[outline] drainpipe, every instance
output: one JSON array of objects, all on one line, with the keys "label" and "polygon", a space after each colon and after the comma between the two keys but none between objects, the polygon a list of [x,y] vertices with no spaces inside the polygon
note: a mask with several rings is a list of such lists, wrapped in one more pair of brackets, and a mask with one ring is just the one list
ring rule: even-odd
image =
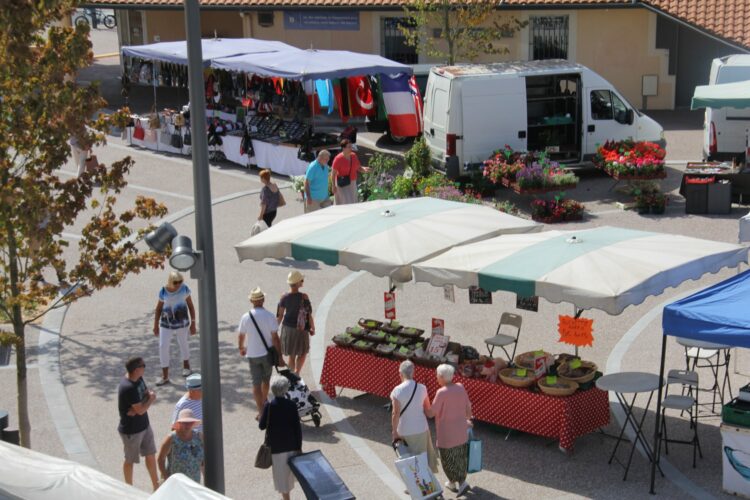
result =
[{"label": "drainpipe", "polygon": [[242,20],[242,29],[244,38],[253,38],[252,29],[252,13],[247,11],[240,11],[239,14]]}]

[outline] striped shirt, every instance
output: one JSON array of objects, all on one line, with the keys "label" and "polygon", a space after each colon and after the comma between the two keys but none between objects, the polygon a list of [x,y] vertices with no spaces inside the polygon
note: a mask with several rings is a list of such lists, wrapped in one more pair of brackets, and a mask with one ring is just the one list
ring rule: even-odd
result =
[{"label": "striped shirt", "polygon": [[[176,405],[171,420],[171,424],[175,423],[178,417],[179,412],[184,409],[188,409],[192,410],[194,418],[198,419],[202,421],[202,401],[198,400],[189,399],[187,392],[180,399]],[[202,422],[201,424],[195,427],[195,430],[202,432]]]}]

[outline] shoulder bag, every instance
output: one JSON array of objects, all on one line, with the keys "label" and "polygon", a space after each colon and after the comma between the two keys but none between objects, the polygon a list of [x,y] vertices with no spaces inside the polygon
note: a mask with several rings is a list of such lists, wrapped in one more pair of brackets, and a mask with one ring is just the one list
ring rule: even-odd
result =
[{"label": "shoulder bag", "polygon": [[336,178],[336,182],[338,187],[345,187],[351,184],[352,157],[350,156],[349,160],[350,164],[350,168],[348,173],[346,176],[338,175]]},{"label": "shoulder bag", "polygon": [[409,399],[406,404],[401,410],[399,416],[400,418],[406,410],[408,408],[414,397],[417,389],[418,388],[418,384],[415,379],[414,381],[413,379],[414,384],[414,388],[410,398]]},{"label": "shoulder bag", "polygon": [[255,460],[255,468],[266,469],[272,467],[272,451],[268,443],[268,431],[269,433],[271,418],[270,420],[271,407],[270,402],[268,406],[267,425],[264,441],[259,448]]},{"label": "shoulder bag", "polygon": [[251,311],[248,313],[260,337],[263,344],[267,351],[267,358],[271,365],[275,367],[279,365],[279,354],[275,347],[276,346],[269,346],[266,341]]},{"label": "shoulder bag", "polygon": [[301,332],[305,332],[310,330],[310,324],[309,317],[311,306],[308,296],[306,294],[302,294],[302,298],[299,307],[297,317],[297,330]]},{"label": "shoulder bag", "polygon": [[278,193],[278,197],[279,195],[277,206],[280,207],[286,206],[286,201],[282,193],[279,188]]}]

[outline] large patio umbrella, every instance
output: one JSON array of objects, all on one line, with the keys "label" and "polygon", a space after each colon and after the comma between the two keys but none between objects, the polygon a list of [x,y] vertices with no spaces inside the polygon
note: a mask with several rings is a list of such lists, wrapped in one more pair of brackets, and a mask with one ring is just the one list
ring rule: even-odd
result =
[{"label": "large patio umbrella", "polygon": [[747,261],[747,248],[739,245],[668,234],[663,234],[610,227],[574,231],[549,231],[541,233],[503,236],[456,248],[414,266],[414,279],[436,285],[453,284],[460,287],[478,286],[488,291],[506,290],[524,296],[538,296],[555,303],[566,302],[573,303],[578,310],[596,308],[614,315],[621,313],[627,306],[642,303],[648,296],[656,295],[689,279],[697,279],[707,272],[714,273],[725,267],[732,267]]},{"label": "large patio umbrella", "polygon": [[404,200],[386,200],[335,206],[282,221],[235,246],[239,260],[292,257],[297,260],[318,260],[330,265],[341,264],[355,271],[364,270],[381,277],[388,276],[395,282],[411,281],[411,264],[431,257],[456,246],[503,234],[539,231],[541,226],[533,222],[506,214],[489,207],[430,198],[413,198]]}]

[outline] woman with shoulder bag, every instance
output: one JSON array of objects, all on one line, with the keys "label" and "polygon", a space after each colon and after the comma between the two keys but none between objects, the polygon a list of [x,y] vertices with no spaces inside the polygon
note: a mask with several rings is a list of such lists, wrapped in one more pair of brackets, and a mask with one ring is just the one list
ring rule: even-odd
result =
[{"label": "woman with shoulder bag", "polygon": [[285,377],[278,375],[274,375],[271,380],[271,391],[274,397],[272,401],[265,403],[259,424],[259,428],[266,431],[265,446],[270,447],[274,487],[281,495],[284,500],[288,500],[294,485],[294,476],[288,464],[289,459],[301,453],[302,439],[302,433],[300,420],[296,404],[285,397],[290,387],[289,380]]},{"label": "woman with shoulder bag", "polygon": [[332,163],[332,173],[333,177],[332,188],[334,196],[334,205],[352,204],[358,202],[357,183],[357,179],[358,173],[366,173],[370,171],[369,167],[362,166],[358,158],[352,149],[352,144],[348,139],[344,139],[340,143],[342,150],[334,159]]},{"label": "woman with shoulder bag", "polygon": [[300,291],[304,281],[304,277],[298,270],[294,270],[288,274],[287,282],[290,287],[290,291],[282,296],[279,302],[277,310],[277,320],[281,326],[281,347],[283,355],[288,356],[287,365],[291,371],[300,374],[310,348],[310,338],[315,332],[311,304],[308,296]]},{"label": "woman with shoulder bag", "polygon": [[260,179],[264,186],[261,191],[260,196],[261,209],[257,220],[263,220],[270,229],[270,227],[277,214],[277,209],[286,205],[286,201],[277,185],[271,181],[271,171],[267,169],[263,169],[259,175]]}]

